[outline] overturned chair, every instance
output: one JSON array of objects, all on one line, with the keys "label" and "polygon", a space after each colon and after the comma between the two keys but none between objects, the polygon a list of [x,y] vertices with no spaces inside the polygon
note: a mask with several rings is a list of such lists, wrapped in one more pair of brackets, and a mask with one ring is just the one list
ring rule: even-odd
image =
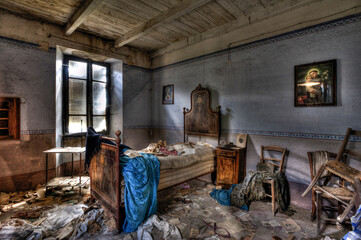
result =
[{"label": "overturned chair", "polygon": [[[336,200],[344,206],[343,212],[337,218],[337,223],[340,224],[344,222],[347,216],[355,205],[355,202],[358,201],[358,192],[344,186],[345,181],[354,186],[358,183],[361,176],[361,172],[358,170],[347,165],[341,161],[344,155],[345,154],[361,160],[361,155],[353,150],[345,149],[351,136],[361,137],[361,131],[356,131],[349,128],[346,133],[340,149],[335,160],[331,160],[324,163],[320,166],[308,187],[302,195],[303,197],[308,194],[309,191],[314,190],[317,195],[317,234],[319,234],[322,209],[322,196]],[[338,182],[332,181],[333,185],[332,187],[326,185],[333,176],[341,180]],[[326,171],[326,181],[319,183],[320,179],[324,176]]]},{"label": "overturned chair", "polygon": [[[311,181],[317,173],[317,171],[321,165],[337,157],[337,155],[338,154],[325,151],[317,151],[313,152],[307,152],[309,163],[310,169],[310,173]],[[315,185],[315,186],[312,190],[312,205],[311,220],[314,220],[316,217],[316,198],[317,200],[316,191],[317,185]],[[333,183],[330,176],[325,172],[320,176],[318,181],[323,181],[322,185],[326,185],[329,183]],[[324,195],[320,195],[320,197],[323,197],[327,199],[333,198],[329,195],[325,194]],[[334,194],[338,195],[338,186],[337,188],[329,189],[329,191],[335,190]],[[341,203],[338,202],[338,207],[337,211],[341,214]],[[342,161],[346,160],[343,157]],[[320,206],[321,203],[317,204]],[[342,184],[342,181],[339,183]],[[318,216],[320,216],[319,213]],[[319,210],[321,209],[320,207]]]}]

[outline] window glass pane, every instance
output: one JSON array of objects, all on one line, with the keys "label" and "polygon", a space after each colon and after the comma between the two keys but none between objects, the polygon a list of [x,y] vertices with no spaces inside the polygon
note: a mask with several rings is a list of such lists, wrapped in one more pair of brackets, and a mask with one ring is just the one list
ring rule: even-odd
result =
[{"label": "window glass pane", "polygon": [[93,125],[94,129],[98,132],[107,130],[106,129],[106,117],[104,116],[95,116],[97,117],[93,117]]},{"label": "window glass pane", "polygon": [[86,114],[86,81],[81,80],[69,79],[69,114]]},{"label": "window glass pane", "polygon": [[0,127],[0,136],[5,136],[9,135],[9,133],[8,129],[1,129]]},{"label": "window glass pane", "polygon": [[93,82],[93,114],[96,115],[105,115],[106,113],[106,106],[107,102],[106,91],[106,84],[104,83]]},{"label": "window glass pane", "polygon": [[102,81],[102,82],[106,82],[106,76],[107,72],[106,71],[106,67],[101,66],[99,65],[93,64],[92,67],[92,72],[93,70],[92,76],[93,74],[93,80]]},{"label": "window glass pane", "polygon": [[5,120],[1,120],[0,118],[0,129],[4,128],[8,128],[8,120],[7,119]]},{"label": "window glass pane", "polygon": [[87,63],[84,62],[72,61],[70,59],[69,64],[69,77],[79,78],[86,79],[87,77]]},{"label": "window glass pane", "polygon": [[86,116],[69,116],[69,123],[68,130],[69,128],[69,133],[73,133],[86,132],[87,128],[87,125]]},{"label": "window glass pane", "polygon": [[8,118],[8,110],[0,110],[0,118]]}]

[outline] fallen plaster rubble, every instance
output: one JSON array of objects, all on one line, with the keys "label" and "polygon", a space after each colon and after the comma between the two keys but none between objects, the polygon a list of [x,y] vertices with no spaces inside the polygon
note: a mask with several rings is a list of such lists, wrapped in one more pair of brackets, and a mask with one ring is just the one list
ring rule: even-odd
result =
[{"label": "fallen plaster rubble", "polygon": [[86,234],[91,236],[101,231],[114,231],[115,227],[114,220],[109,217],[105,217],[104,211],[99,205],[95,204],[89,206],[85,204],[89,197],[89,184],[85,184],[82,190],[82,196],[79,196],[79,191],[73,191],[77,183],[74,179],[68,180],[63,178],[58,182],[69,186],[65,187],[56,187],[47,189],[40,185],[34,190],[25,192],[0,193],[1,198],[0,213],[0,239],[25,239],[29,240],[42,239],[76,239]]},{"label": "fallen plaster rubble", "polygon": [[[0,218],[0,239],[78,239],[118,239],[122,240],[149,239],[206,239],[210,240],[227,239],[233,240],[238,239],[246,240],[261,239],[312,239],[313,233],[309,231],[312,226],[307,229],[304,221],[297,218],[292,218],[278,213],[275,218],[271,211],[271,204],[266,202],[255,202],[250,207],[250,211],[246,211],[230,206],[222,206],[208,195],[215,186],[198,180],[183,184],[158,193],[158,210],[157,214],[146,220],[137,232],[119,234],[116,230],[115,220],[109,212],[96,203],[92,204],[87,202],[89,195],[89,186],[82,188],[82,196],[79,196],[78,190],[72,186],[61,188],[44,189],[41,185],[33,191],[12,193],[8,194],[1,193]],[[338,238],[325,238],[323,239],[340,239]]]},{"label": "fallen plaster rubble", "polygon": [[153,225],[154,226],[159,230],[163,231],[163,238],[168,240],[181,240],[182,238],[181,234],[178,228],[164,220],[160,220],[157,215],[152,215],[147,219],[145,223],[138,227],[137,232],[137,239],[146,240],[153,240],[151,233],[153,229]]}]

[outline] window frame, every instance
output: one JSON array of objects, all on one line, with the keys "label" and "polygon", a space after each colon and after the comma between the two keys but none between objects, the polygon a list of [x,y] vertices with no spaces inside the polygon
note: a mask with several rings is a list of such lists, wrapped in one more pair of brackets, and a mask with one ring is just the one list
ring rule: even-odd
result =
[{"label": "window frame", "polygon": [[[106,130],[98,132],[105,135],[109,133],[110,121],[110,107],[111,103],[110,90],[111,83],[110,72],[110,64],[102,62],[93,61],[89,59],[85,59],[69,55],[64,55],[63,64],[63,128],[63,136],[82,136],[86,135],[87,129],[83,132],[69,133],[69,116],[86,116],[87,123],[87,127],[93,126],[93,116],[105,116],[106,120]],[[106,115],[93,115],[93,83],[98,82],[105,83],[97,80],[93,80],[92,69],[93,71],[93,64],[101,66],[106,67],[107,71],[106,75],[107,81],[105,82],[106,86]],[[86,114],[69,114],[69,79],[81,80],[86,81]],[[73,77],[69,77],[69,61],[74,61],[83,62],[87,63],[87,78],[85,79]]]}]

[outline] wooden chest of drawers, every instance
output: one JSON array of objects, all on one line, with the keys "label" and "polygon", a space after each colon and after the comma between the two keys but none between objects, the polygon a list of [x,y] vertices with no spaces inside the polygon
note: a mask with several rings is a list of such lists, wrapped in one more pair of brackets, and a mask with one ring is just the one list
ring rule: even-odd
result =
[{"label": "wooden chest of drawers", "polygon": [[217,186],[229,187],[233,184],[236,184],[242,182],[245,176],[246,170],[246,148],[240,148],[236,147],[228,148],[216,147],[217,167]]}]

